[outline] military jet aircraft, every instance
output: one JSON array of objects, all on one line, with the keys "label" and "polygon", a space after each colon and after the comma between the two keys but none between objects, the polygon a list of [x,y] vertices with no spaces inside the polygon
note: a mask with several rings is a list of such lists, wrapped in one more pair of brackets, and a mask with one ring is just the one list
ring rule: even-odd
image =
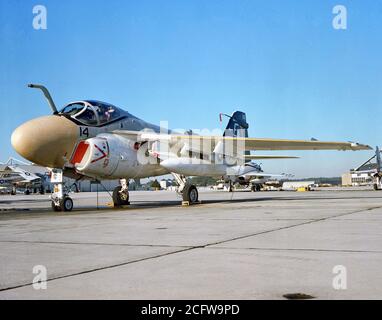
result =
[{"label": "military jet aircraft", "polygon": [[[380,149],[377,145],[375,151],[374,155],[362,164],[353,170],[351,171],[353,172],[357,172],[370,173],[373,178],[374,182],[373,184],[374,190],[382,190],[382,168],[381,153]],[[376,159],[375,163],[370,162],[375,158]],[[364,168],[367,167],[367,169]]]},{"label": "military jet aircraft", "polygon": [[53,114],[28,121],[14,130],[11,140],[14,148],[21,156],[39,165],[54,168],[51,181],[56,183],[52,197],[52,208],[56,210],[71,211],[74,203],[62,186],[61,174],[78,179],[120,179],[120,185],[113,192],[114,206],[129,205],[128,179],[165,175],[171,173],[179,184],[178,191],[186,202],[190,204],[198,203],[198,192],[195,186],[187,183],[186,176],[209,176],[235,179],[246,172],[246,158],[256,159],[263,156],[249,155],[248,150],[369,150],[369,146],[353,142],[328,142],[301,140],[250,138],[236,134],[237,130],[247,129],[248,125],[238,114],[231,117],[233,130],[233,134],[217,135],[197,135],[191,132],[179,133],[147,122],[111,104],[93,100],[82,100],[70,103],[58,111],[48,90],[42,85],[30,84],[29,87],[42,90],[52,110]]},{"label": "military jet aircraft", "polygon": [[[250,154],[250,151],[244,151],[244,158],[245,162],[242,170],[233,176],[223,176],[222,182],[226,184],[226,190],[232,193],[234,184],[238,184],[242,186],[250,187],[253,192],[260,191],[263,184],[271,179],[275,179],[286,178],[291,175],[283,174],[273,174],[264,172],[260,165],[253,160],[266,159],[296,159],[299,157],[280,155],[258,155]],[[220,112],[220,122],[222,122],[222,117],[225,116],[229,118],[228,124],[224,132],[223,136],[241,137],[248,138],[248,131],[249,125],[246,121],[246,116],[244,112],[239,111],[235,111],[231,116]]]},{"label": "military jet aircraft", "polygon": [[[242,174],[237,176],[236,179],[233,179],[223,182],[228,183],[227,191],[232,192],[233,190],[233,184],[238,184],[246,187],[250,187],[251,191],[254,192],[260,191],[262,187],[266,182],[277,179],[286,179],[291,177],[294,175],[284,173],[276,174],[264,172],[260,164],[251,161],[244,164],[246,169]],[[265,155],[263,159],[292,159],[299,157],[280,156],[275,158],[267,158]]]},{"label": "military jet aircraft", "polygon": [[10,158],[6,163],[0,165],[0,188],[2,189],[9,190],[12,195],[16,194],[16,188],[21,187],[25,189],[25,193],[29,195],[30,191],[29,188],[41,184],[41,178],[33,173],[26,170],[22,168],[16,163],[15,159]]}]

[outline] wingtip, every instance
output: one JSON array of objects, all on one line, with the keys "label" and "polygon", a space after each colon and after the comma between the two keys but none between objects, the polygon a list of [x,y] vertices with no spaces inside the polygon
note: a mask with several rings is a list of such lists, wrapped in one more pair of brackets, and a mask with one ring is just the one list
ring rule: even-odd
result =
[{"label": "wingtip", "polygon": [[360,145],[362,148],[362,150],[375,150],[369,145],[360,144]]},{"label": "wingtip", "polygon": [[365,144],[362,144],[353,142],[352,141],[351,146],[353,149],[354,150],[372,150],[374,149],[370,146]]}]

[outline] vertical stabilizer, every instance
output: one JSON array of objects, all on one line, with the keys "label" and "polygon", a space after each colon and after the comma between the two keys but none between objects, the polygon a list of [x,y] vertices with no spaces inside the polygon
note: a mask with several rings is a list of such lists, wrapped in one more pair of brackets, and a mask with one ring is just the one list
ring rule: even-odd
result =
[{"label": "vertical stabilizer", "polygon": [[[248,130],[249,126],[247,122],[246,121],[246,114],[243,112],[239,111],[235,111],[231,116],[227,115],[226,115],[229,119],[229,121],[223,134],[223,136],[240,137],[248,137]],[[245,150],[244,155],[250,155],[250,151],[246,151]],[[250,162],[250,160],[247,161]]]},{"label": "vertical stabilizer", "polygon": [[229,115],[229,121],[226,128],[224,133],[223,136],[242,137],[248,137],[248,129],[249,125],[246,121],[246,114],[243,112],[239,111],[235,111],[230,117]]}]

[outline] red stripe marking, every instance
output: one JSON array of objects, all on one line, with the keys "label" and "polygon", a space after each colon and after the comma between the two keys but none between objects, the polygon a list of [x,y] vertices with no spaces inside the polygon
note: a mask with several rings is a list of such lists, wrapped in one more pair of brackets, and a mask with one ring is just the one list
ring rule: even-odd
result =
[{"label": "red stripe marking", "polygon": [[89,146],[85,141],[81,141],[78,145],[72,158],[70,162],[74,165],[77,163],[81,163],[82,160]]},{"label": "red stripe marking", "polygon": [[107,155],[103,150],[96,145],[94,145],[102,154],[102,156],[98,158],[91,161],[91,163],[97,162],[98,161],[106,157]]}]

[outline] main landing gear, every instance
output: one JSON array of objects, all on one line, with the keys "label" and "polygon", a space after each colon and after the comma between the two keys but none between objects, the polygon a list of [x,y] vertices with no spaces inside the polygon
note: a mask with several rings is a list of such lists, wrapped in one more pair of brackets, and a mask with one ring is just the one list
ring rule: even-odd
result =
[{"label": "main landing gear", "polygon": [[193,185],[186,185],[183,190],[182,194],[183,200],[184,201],[188,202],[189,204],[193,204],[198,203],[198,193],[197,188]]},{"label": "main landing gear", "polygon": [[261,185],[259,184],[255,184],[251,185],[251,191],[253,192],[257,192],[261,191]]},{"label": "main landing gear", "polygon": [[113,190],[113,194],[112,198],[113,198],[114,207],[119,207],[124,205],[128,205],[130,204],[129,199],[128,185],[128,181],[125,179],[120,179],[120,183],[121,185],[117,187]]},{"label": "main landing gear", "polygon": [[[185,177],[175,173],[173,173],[174,178],[175,178],[179,185],[177,192],[182,195],[183,202],[187,202],[188,205],[199,203],[198,196],[198,191],[195,185],[188,184]],[[112,195],[114,207],[119,207],[131,204],[130,203],[129,200],[128,183],[127,179],[120,179],[120,186],[116,187],[113,191],[113,195]]]},{"label": "main landing gear", "polygon": [[184,202],[190,205],[194,204],[199,203],[198,196],[198,191],[195,185],[188,184],[186,179],[185,176],[177,174],[178,173],[172,173],[172,174],[179,185],[177,192],[181,194]]}]

